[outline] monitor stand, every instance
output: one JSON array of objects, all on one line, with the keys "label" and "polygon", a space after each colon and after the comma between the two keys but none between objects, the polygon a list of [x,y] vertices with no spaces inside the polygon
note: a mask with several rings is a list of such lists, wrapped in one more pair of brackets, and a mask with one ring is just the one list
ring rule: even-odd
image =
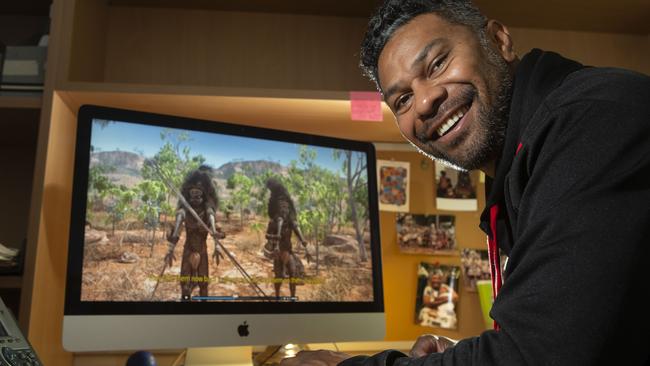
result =
[{"label": "monitor stand", "polygon": [[253,366],[252,355],[252,346],[241,346],[239,347],[219,347],[197,348],[188,348],[185,361],[185,366]]},{"label": "monitor stand", "polygon": [[261,366],[265,365],[278,364],[284,357],[294,357],[298,351],[309,349],[305,344],[286,344],[282,345],[267,346],[262,352],[253,352],[253,347],[249,346],[227,347],[189,348],[185,358],[184,366],[250,366],[257,365]]}]

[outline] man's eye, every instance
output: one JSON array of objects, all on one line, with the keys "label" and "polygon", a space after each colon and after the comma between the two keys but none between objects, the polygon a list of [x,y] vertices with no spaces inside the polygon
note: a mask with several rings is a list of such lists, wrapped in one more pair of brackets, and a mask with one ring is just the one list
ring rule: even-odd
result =
[{"label": "man's eye", "polygon": [[427,75],[431,75],[441,69],[444,64],[446,60],[447,55],[444,55],[434,60],[431,64]]},{"label": "man's eye", "polygon": [[398,97],[394,103],[394,107],[396,111],[399,111],[405,107],[408,103],[411,97],[411,96],[410,92],[409,94],[404,94]]}]

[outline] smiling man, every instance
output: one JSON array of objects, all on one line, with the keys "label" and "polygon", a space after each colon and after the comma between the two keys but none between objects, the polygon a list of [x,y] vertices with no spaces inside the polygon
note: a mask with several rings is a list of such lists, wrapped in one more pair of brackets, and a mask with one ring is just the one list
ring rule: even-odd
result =
[{"label": "smiling man", "polygon": [[[394,114],[402,135],[423,153],[440,162],[465,170],[480,169],[488,176],[486,206],[479,225],[487,234],[495,299],[490,316],[495,320],[494,329],[453,344],[430,334],[419,337],[409,355],[389,350],[373,356],[350,357],[341,353],[319,351],[302,353],[282,365],[427,365],[604,365],[615,364],[650,365],[650,311],[642,299],[650,290],[646,273],[650,244],[650,77],[621,69],[587,67],[559,55],[536,49],[518,59],[507,26],[486,18],[467,0],[387,0],[370,22],[362,47],[361,65],[380,90]],[[500,272],[499,249],[510,257],[504,273]]]},{"label": "smiling man", "polygon": [[[445,21],[443,17],[434,13],[427,13],[416,17],[395,31],[385,44],[378,58],[378,68],[374,69],[375,61],[367,66],[383,93],[386,102],[394,113],[403,136],[424,152],[435,158],[468,170],[480,168],[488,169],[503,144],[512,82],[512,74],[517,61],[507,29],[495,21],[488,22],[486,26],[476,31],[469,27]],[[486,38],[488,34],[500,42],[499,49],[487,46]],[[363,58],[375,58],[373,46],[369,47]],[[475,13],[476,18],[482,18],[481,14]]]}]

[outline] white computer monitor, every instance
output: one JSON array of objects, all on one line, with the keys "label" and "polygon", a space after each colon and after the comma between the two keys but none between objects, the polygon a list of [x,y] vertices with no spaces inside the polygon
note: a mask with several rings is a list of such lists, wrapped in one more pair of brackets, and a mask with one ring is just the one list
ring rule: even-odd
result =
[{"label": "white computer monitor", "polygon": [[[82,106],[78,116],[63,338],[64,347],[70,351],[157,350],[201,347],[382,340],[385,333],[374,147],[371,143],[95,106]],[[217,266],[213,259],[215,236],[222,256]],[[211,188],[191,177],[208,174]],[[171,247],[175,258],[170,267],[165,260]],[[211,234],[210,212],[215,221],[216,235]],[[273,194],[271,181],[285,188]],[[307,244],[306,249],[300,244],[300,235]],[[292,249],[287,249],[287,234]]]}]

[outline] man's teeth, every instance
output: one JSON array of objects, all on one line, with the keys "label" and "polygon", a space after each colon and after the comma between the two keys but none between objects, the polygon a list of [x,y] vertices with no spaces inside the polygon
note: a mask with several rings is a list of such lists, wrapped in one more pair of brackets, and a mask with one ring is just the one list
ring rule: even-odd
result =
[{"label": "man's teeth", "polygon": [[442,136],[450,130],[464,115],[468,110],[468,108],[467,107],[463,107],[451,117],[437,129],[438,136]]}]

